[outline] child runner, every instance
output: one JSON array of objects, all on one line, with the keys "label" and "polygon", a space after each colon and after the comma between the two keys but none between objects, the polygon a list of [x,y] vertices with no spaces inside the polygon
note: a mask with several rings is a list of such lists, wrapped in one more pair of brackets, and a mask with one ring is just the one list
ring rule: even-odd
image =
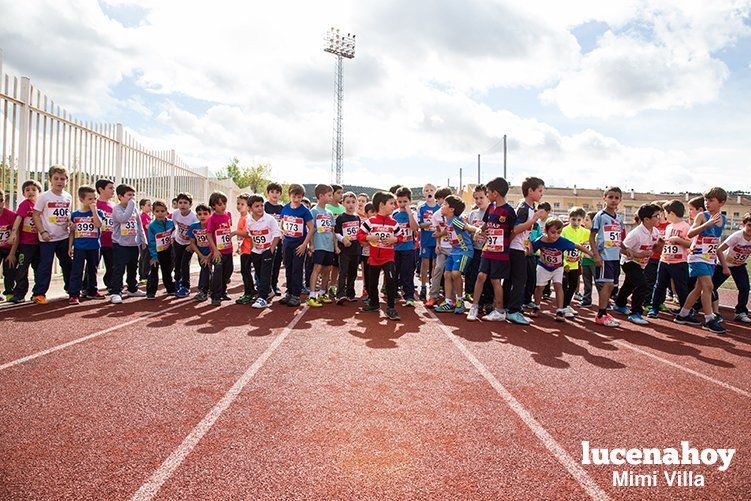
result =
[{"label": "child runner", "polygon": [[[275,182],[270,182],[266,188],[266,195],[267,199],[264,205],[264,211],[276,219],[278,225],[281,225],[281,213],[283,206],[279,201],[281,197],[282,191],[281,185]],[[283,259],[283,252],[282,245],[277,245],[274,252],[272,271],[271,286],[275,296],[281,296],[281,292],[278,286],[278,280]]]},{"label": "child runner", "polygon": [[[370,267],[367,260],[369,259],[371,246],[367,244],[361,244],[362,251],[361,252],[361,257],[363,277],[363,292],[361,300],[367,303],[368,299],[369,283],[370,277]],[[372,203],[369,202],[364,206],[365,218],[361,218],[361,225],[364,220],[372,218],[376,215],[375,209]]]},{"label": "child runner", "polygon": [[[334,221],[331,213],[325,208],[333,199],[333,190],[331,186],[319,183],[315,188],[315,193],[317,200],[317,204],[311,211],[314,229],[311,242],[313,250],[313,270],[310,277],[309,285],[310,293],[307,304],[312,307],[320,307],[333,301],[328,295],[332,267],[338,250],[335,246],[334,229]],[[321,281],[320,291],[315,289],[320,275]]]},{"label": "child runner", "polygon": [[209,198],[209,204],[213,211],[206,224],[206,230],[212,254],[213,265],[211,288],[212,306],[219,306],[222,300],[227,301],[231,299],[227,294],[227,289],[233,270],[232,220],[231,215],[227,210],[227,196],[221,192],[213,192]]},{"label": "child runner", "polygon": [[15,287],[10,301],[14,303],[24,302],[29,289],[28,270],[31,265],[36,277],[39,261],[39,248],[38,233],[33,217],[34,207],[38,197],[42,190],[41,184],[34,180],[27,180],[22,185],[22,191],[24,199],[19,205],[13,227],[13,233],[17,236],[13,241],[11,250],[7,259],[10,266],[16,266],[15,273]]},{"label": "child runner", "polygon": [[[326,208],[332,215],[332,221],[335,221],[338,216],[345,212],[345,208],[341,203],[343,196],[343,186],[336,184],[332,184],[333,194],[331,203],[327,203]],[[335,253],[330,276],[330,284],[328,294],[332,299],[336,296],[339,272],[339,260],[338,253]]]},{"label": "child runner", "polygon": [[432,227],[435,228],[434,235],[442,234],[446,236],[436,238],[435,251],[435,260],[430,283],[429,297],[425,304],[428,308],[433,307],[437,304],[446,261],[451,252],[452,246],[448,236],[445,231],[446,225],[446,221],[440,210],[446,197],[452,194],[452,190],[447,186],[436,191],[435,199],[439,209],[433,214],[431,219]]},{"label": "child runner", "polygon": [[435,200],[434,196],[437,188],[432,184],[429,183],[424,186],[422,193],[426,201],[418,207],[418,224],[420,228],[420,253],[421,265],[420,270],[421,284],[419,298],[422,302],[427,300],[427,289],[429,282],[429,276],[434,264],[436,257],[436,242],[433,234],[436,229],[433,225],[432,218],[440,209],[440,205]]},{"label": "child runner", "polygon": [[618,326],[619,322],[607,313],[607,307],[614,284],[618,283],[620,272],[620,249],[625,231],[625,226],[621,217],[617,212],[622,196],[622,190],[617,187],[609,187],[604,190],[603,197],[605,208],[597,212],[593,221],[590,236],[590,247],[594,255],[596,282],[603,284],[599,290],[599,302],[596,323],[602,325],[610,327]]},{"label": "child runner", "polygon": [[78,196],[82,210],[72,212],[69,241],[69,254],[72,258],[71,279],[69,291],[69,304],[74,305],[78,304],[82,288],[86,289],[88,297],[102,297],[97,292],[96,278],[98,265],[100,257],[100,235],[105,213],[97,208],[98,204],[95,189],[89,186],[81,186],[78,190]]},{"label": "child runner", "polygon": [[357,198],[353,192],[346,192],[343,197],[343,204],[346,212],[336,217],[335,228],[335,234],[339,247],[339,274],[337,288],[336,302],[340,305],[346,300],[352,302],[356,301],[355,286],[361,254],[361,246],[357,236],[362,221],[356,213],[357,209]]},{"label": "child runner", "polygon": [[[176,293],[176,284],[173,280],[173,235],[175,231],[174,219],[166,218],[169,212],[165,203],[161,200],[153,201],[152,208],[153,219],[147,230],[148,239],[148,248],[150,255],[150,271],[147,286],[147,299],[155,299],[159,281],[159,271],[161,268],[162,279],[168,296]],[[180,213],[179,209],[172,212],[173,218]],[[178,196],[178,208],[181,200]]]},{"label": "child runner", "polygon": [[684,303],[688,295],[688,271],[687,256],[691,241],[687,236],[691,226],[682,219],[685,212],[685,205],[680,200],[673,200],[664,206],[664,210],[668,224],[665,230],[665,242],[658,267],[657,279],[650,302],[651,307],[647,317],[657,318],[659,314],[659,306],[664,303],[667,291],[673,284],[680,303]]},{"label": "child runner", "polygon": [[[113,206],[110,200],[115,196],[115,186],[113,181],[109,179],[100,179],[95,183],[95,187],[97,194],[97,209],[104,213],[104,217],[101,219],[102,225],[100,229],[100,260],[104,262],[105,272],[103,278],[103,282],[106,289],[109,289],[111,279],[114,269],[114,265],[112,249],[112,231],[113,223],[112,218]],[[84,277],[84,282],[88,283],[94,279],[95,290],[99,288],[96,284],[96,275],[92,278]],[[97,291],[95,296],[101,296]]]},{"label": "child runner", "polygon": [[0,190],[0,262],[2,262],[2,267],[4,282],[4,290],[3,294],[0,298],[8,301],[12,298],[15,287],[15,265],[10,262],[9,258],[14,245],[14,241],[16,237],[13,231],[13,227],[16,217],[16,213],[5,207],[4,191]]},{"label": "child runner", "polygon": [[417,221],[417,215],[410,209],[411,199],[411,189],[407,187],[400,187],[396,192],[397,209],[392,216],[401,227],[402,241],[395,246],[395,270],[397,285],[402,291],[405,306],[414,307],[415,292],[414,279],[416,259],[414,241],[419,228]]},{"label": "child runner", "polygon": [[[281,234],[276,219],[271,215],[265,213],[263,196],[251,195],[248,199],[248,204],[250,208],[250,212],[246,219],[246,232],[243,236],[245,240],[250,242],[252,247],[250,255],[251,265],[257,277],[256,288],[258,295],[252,305],[253,308],[260,309],[268,307],[274,293],[271,289],[271,283],[273,264],[273,256],[281,238]],[[253,279],[249,269],[249,276]]]},{"label": "child runner", "polygon": [[[144,242],[146,242],[148,236],[147,231],[148,227],[152,220],[152,202],[148,199],[140,199],[139,204],[140,216],[141,224],[144,230]],[[139,253],[138,275],[141,283],[145,283],[147,280],[150,273],[150,254],[147,248],[142,248]]]},{"label": "child runner", "polygon": [[232,236],[237,236],[238,247],[238,251],[240,255],[241,276],[243,281],[243,294],[234,302],[237,304],[252,304],[255,300],[256,292],[251,270],[252,266],[251,258],[252,250],[252,242],[248,239],[244,237],[247,235],[247,218],[250,210],[249,203],[250,193],[244,193],[238,196],[236,203],[236,208],[239,214],[238,222],[236,231],[232,232]]},{"label": "child runner", "polygon": [[[731,275],[738,290],[737,301],[734,320],[743,323],[751,323],[751,319],[747,305],[749,297],[749,276],[746,264],[751,253],[751,213],[746,213],[742,221],[743,225],[742,229],[730,235],[723,243],[718,250],[720,254],[724,253],[726,267],[716,267],[713,279],[715,295],[718,289]],[[718,298],[715,296],[715,311],[718,311],[719,305]]]},{"label": "child runner", "polygon": [[[485,239],[481,232],[478,231],[473,234],[473,254],[467,272],[465,279],[465,296],[471,305],[474,301],[472,295],[476,284],[477,276],[479,272],[482,249],[485,243]],[[470,212],[468,219],[469,224],[477,228],[481,226],[486,211],[490,202],[487,197],[487,187],[483,184],[477,184],[474,189],[473,196],[476,208]],[[479,304],[481,309],[486,305],[492,302],[490,288],[490,284],[486,282],[482,298],[478,298]]]},{"label": "child runner", "polygon": [[[575,292],[577,292],[579,287],[579,279],[581,272],[580,262],[582,258],[582,253],[577,249],[565,252],[564,261],[564,296],[563,307],[566,313],[573,315],[578,314],[571,306],[571,302]],[[576,207],[570,210],[568,223],[561,232],[561,236],[585,248],[589,248],[589,243],[590,231],[581,225],[586,215],[584,208]]]},{"label": "child runner", "polygon": [[529,309],[531,316],[536,316],[535,313],[539,314],[540,306],[535,303],[533,299],[537,281],[537,264],[539,256],[539,251],[534,251],[530,243],[539,238],[543,235],[544,224],[548,217],[551,211],[551,205],[547,202],[542,202],[537,205],[537,210],[541,212],[542,216],[535,224],[530,231],[530,240],[527,246],[527,280],[525,290],[524,302],[525,308]]},{"label": "child runner", "polygon": [[210,207],[200,203],[196,208],[196,214],[198,222],[191,224],[188,235],[191,241],[191,250],[198,256],[200,268],[198,287],[199,290],[194,299],[199,302],[204,301],[208,298],[211,276],[211,263],[212,261],[211,250],[206,232],[206,223],[211,213]]},{"label": "child runner", "polygon": [[136,276],[139,259],[139,252],[146,248],[145,232],[139,212],[134,205],[135,190],[126,184],[117,185],[116,192],[119,203],[113,207],[113,252],[114,268],[110,291],[110,301],[114,304],[122,303],[123,278],[127,271],[127,293],[129,297],[142,297],[146,294],[138,289],[138,282]]},{"label": "child runner", "polygon": [[366,216],[365,207],[369,202],[369,196],[365,193],[360,193],[357,197],[357,215],[363,220]]},{"label": "child runner", "polygon": [[294,307],[299,306],[303,285],[305,257],[310,240],[313,234],[313,225],[311,212],[302,203],[305,193],[304,186],[297,184],[291,184],[288,189],[290,202],[283,207],[281,214],[281,232],[283,236],[283,247],[286,278],[286,293],[279,303]]},{"label": "child runner", "polygon": [[[585,254],[580,263],[581,275],[583,282],[583,293],[580,307],[587,308],[592,305],[592,291],[595,272],[595,264],[593,258]],[[590,231],[592,227],[592,221],[596,215],[596,212],[592,211],[586,213],[586,214],[581,226]],[[590,248],[589,237],[587,241],[583,246],[589,249]]]},{"label": "child runner", "polygon": [[473,246],[471,234],[477,232],[477,228],[467,223],[460,218],[465,208],[464,202],[457,195],[449,195],[445,199],[441,209],[442,214],[446,220],[445,230],[452,245],[451,253],[446,261],[444,277],[445,301],[435,309],[439,312],[453,312],[457,314],[463,314],[465,310],[463,298],[463,277],[472,258],[473,252]]},{"label": "child runner", "polygon": [[190,240],[188,236],[189,227],[198,221],[197,217],[192,208],[193,199],[191,194],[186,192],[178,193],[177,200],[178,209],[171,213],[171,218],[175,225],[174,239],[172,244],[174,256],[174,281],[176,289],[175,295],[180,298],[187,297],[190,293],[190,266],[193,254],[190,248]]}]

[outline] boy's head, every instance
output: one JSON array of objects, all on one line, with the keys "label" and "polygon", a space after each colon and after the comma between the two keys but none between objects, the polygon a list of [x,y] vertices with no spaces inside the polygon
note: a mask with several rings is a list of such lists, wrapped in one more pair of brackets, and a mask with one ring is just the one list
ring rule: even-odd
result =
[{"label": "boy's head", "polygon": [[345,211],[349,214],[353,214],[357,211],[358,207],[358,197],[354,193],[350,191],[343,194],[342,201],[343,206],[344,204]]},{"label": "boy's head", "polygon": [[165,202],[161,200],[155,200],[152,204],[152,209],[153,215],[156,220],[165,220],[167,217],[168,210],[167,206]]},{"label": "boy's head", "polygon": [[580,227],[583,221],[586,216],[584,209],[580,207],[573,207],[569,212],[569,224],[574,228]]},{"label": "boy's head", "polygon": [[408,208],[411,202],[411,189],[407,187],[399,187],[395,192],[397,204],[400,209]]},{"label": "boy's head", "polygon": [[436,190],[436,186],[430,183],[428,183],[424,185],[422,193],[424,198],[427,200],[427,199],[431,199],[435,196]]},{"label": "boy's head", "polygon": [[192,194],[185,192],[180,192],[176,198],[177,200],[177,208],[181,211],[187,213],[190,209],[192,205],[193,201]]},{"label": "boy's head", "polygon": [[26,180],[22,185],[22,192],[25,199],[30,200],[35,200],[36,198],[42,190],[42,185],[38,181],[34,180]]},{"label": "boy's head", "polygon": [[246,215],[250,209],[249,199],[251,195],[248,193],[242,193],[237,197],[236,206],[237,211],[242,215]]},{"label": "boy's head", "polygon": [[660,216],[662,209],[659,205],[655,204],[642,204],[638,209],[636,215],[641,223],[646,227],[651,228],[658,224]]},{"label": "boy's head", "polygon": [[537,209],[540,210],[544,211],[544,213],[541,219],[545,221],[548,217],[552,209],[550,203],[546,202],[540,202],[542,203],[538,204]]},{"label": "boy's head", "polygon": [[376,213],[383,215],[387,215],[391,214],[394,210],[395,202],[395,198],[392,193],[380,191],[373,195],[373,205]]},{"label": "boy's head", "polygon": [[591,229],[593,220],[596,216],[596,211],[588,211],[590,212],[586,212],[586,215],[583,221],[583,226],[588,229]]},{"label": "boy's head", "polygon": [[92,202],[96,201],[96,192],[94,188],[90,186],[80,186],[77,192],[79,200],[84,208],[88,208],[91,206]]},{"label": "boy's head", "polygon": [[545,232],[550,240],[555,241],[559,238],[562,230],[564,226],[563,222],[558,218],[552,218],[547,220],[545,224]]},{"label": "boy's head", "polygon": [[622,198],[622,190],[618,187],[614,186],[610,186],[605,189],[603,193],[603,199],[606,205],[606,207],[612,211],[616,210],[618,207]]},{"label": "boy's head", "polygon": [[306,207],[306,208],[310,209],[312,205],[310,200],[306,197],[302,197],[300,203]]},{"label": "boy's head", "polygon": [[361,193],[357,195],[357,201],[358,211],[364,213],[364,210],[365,206],[369,201],[369,196],[365,193]]},{"label": "boy's head", "polygon": [[178,198],[176,197],[171,200],[171,205],[172,209],[177,209],[178,207]]},{"label": "boy's head", "polygon": [[[299,184],[294,183],[289,185],[288,190],[288,195],[291,203],[296,206],[300,204],[305,196],[305,190],[303,186]],[[307,205],[309,208],[309,201]]]},{"label": "boy's head", "polygon": [[444,187],[437,190],[434,195],[437,202],[440,204],[444,201],[446,197],[452,194],[452,191],[450,187]]},{"label": "boy's head", "polygon": [[114,194],[115,189],[114,182],[109,179],[99,179],[95,184],[96,192],[100,199],[104,200],[108,200],[112,198]]},{"label": "boy's head", "polygon": [[521,186],[522,190],[522,194],[525,198],[530,198],[532,201],[537,202],[542,198],[544,191],[544,182],[541,178],[535,177],[526,177]]},{"label": "boy's head", "polygon": [[223,192],[217,191],[210,194],[209,200],[209,206],[216,212],[220,214],[225,213],[227,201],[227,196]]},{"label": "boy's head", "polygon": [[458,217],[463,213],[465,208],[465,204],[462,199],[455,195],[448,195],[444,200],[441,209],[442,214],[446,217]]},{"label": "boy's head", "polygon": [[688,204],[689,216],[690,219],[693,220],[699,212],[706,210],[704,203],[704,197],[700,196],[699,197],[695,197],[689,200]]},{"label": "boy's head", "polygon": [[751,213],[745,213],[742,220],[743,228],[742,228],[746,235],[751,235]]},{"label": "boy's head", "polygon": [[679,200],[673,200],[666,203],[663,207],[663,209],[670,219],[670,215],[672,214],[672,217],[680,219],[684,216],[685,212],[685,207],[683,203]]},{"label": "boy's head", "polygon": [[704,192],[704,201],[707,212],[708,211],[711,213],[716,213],[727,201],[727,192],[723,188],[719,187],[714,187]]},{"label": "boy's head", "polygon": [[364,212],[367,217],[371,217],[375,215],[375,208],[373,204],[374,203],[368,202],[364,207]]},{"label": "boy's head", "polygon": [[331,185],[325,184],[317,184],[314,189],[314,193],[319,203],[326,204],[330,204],[333,199],[333,189]]},{"label": "boy's head", "polygon": [[486,184],[486,188],[487,194],[490,201],[495,202],[499,197],[505,199],[509,189],[509,184],[504,178],[500,177],[496,177]]},{"label": "boy's head", "polygon": [[475,204],[479,209],[483,210],[487,208],[489,202],[487,196],[487,187],[483,184],[479,184],[475,186],[473,194],[473,199]]},{"label": "boy's head", "polygon": [[139,209],[143,212],[147,213],[147,214],[151,212],[151,200],[147,199],[144,198],[139,201]]},{"label": "boy's head", "polygon": [[116,189],[116,193],[119,201],[123,204],[127,204],[130,200],[134,198],[135,194],[135,189],[125,184],[119,184]]},{"label": "boy's head", "polygon": [[254,194],[248,196],[247,201],[247,205],[251,213],[258,219],[264,214],[264,204],[265,202],[262,196]]},{"label": "boy's head", "polygon": [[393,185],[393,186],[389,188],[389,192],[395,195],[396,193],[402,186],[397,184],[398,185]]},{"label": "boy's head", "polygon": [[197,218],[201,222],[205,222],[211,214],[211,209],[207,205],[203,204],[198,204],[195,210]]},{"label": "boy's head", "polygon": [[282,186],[276,182],[272,182],[267,185],[266,190],[266,194],[268,199],[273,203],[277,203],[281,196],[282,190]]},{"label": "boy's head", "polygon": [[49,168],[48,173],[48,179],[50,185],[53,190],[61,190],[66,186],[68,179],[68,169],[64,165],[58,164],[54,164]]},{"label": "boy's head", "polygon": [[336,184],[332,184],[331,186],[333,191],[333,202],[337,204],[341,202],[343,195],[343,187],[340,185]]}]

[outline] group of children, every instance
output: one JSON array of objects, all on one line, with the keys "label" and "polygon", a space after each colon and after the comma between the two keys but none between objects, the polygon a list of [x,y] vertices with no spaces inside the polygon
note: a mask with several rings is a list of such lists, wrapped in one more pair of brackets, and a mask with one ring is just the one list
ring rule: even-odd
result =
[{"label": "group of children", "polygon": [[[17,303],[27,300],[29,266],[34,270],[33,302],[45,304],[55,256],[59,264],[70,303],[106,297],[99,292],[97,269],[104,260],[104,281],[111,303],[120,304],[124,297],[156,298],[160,273],[166,294],[184,298],[191,294],[191,265],[194,253],[200,266],[196,301],[211,299],[213,306],[230,299],[226,293],[233,270],[233,254],[239,253],[243,292],[236,302],[266,309],[277,295],[281,304],[298,307],[306,294],[309,307],[358,301],[354,283],[362,268],[364,312],[379,311],[381,295],[385,293],[388,319],[399,320],[395,302],[400,295],[405,307],[413,307],[417,298],[440,313],[467,314],[467,320],[505,321],[525,325],[540,314],[540,303],[552,284],[556,321],[576,316],[571,301],[579,294],[581,308],[592,305],[593,280],[598,294],[597,325],[618,326],[610,311],[626,315],[629,321],[643,326],[660,311],[670,311],[678,322],[723,334],[717,290],[730,275],[739,290],[735,321],[748,323],[749,276],[745,265],[751,252],[751,214],[744,215],[743,228],[721,241],[726,221],[721,209],[728,197],[722,188],[713,188],[688,203],[688,222],[684,220],[686,206],[677,200],[641,205],[636,216],[638,225],[628,233],[618,210],[623,194],[617,186],[604,190],[602,211],[586,213],[582,208],[570,209],[566,223],[550,214],[550,205],[541,201],[545,187],[543,179],[528,176],[522,184],[523,198],[514,209],[506,200],[510,185],[502,177],[475,187],[473,209],[449,189],[425,185],[422,205],[412,206],[412,189],[398,186],[372,196],[343,191],[342,186],[317,184],[312,207],[301,184],[288,186],[289,204],[281,204],[282,185],[269,183],[265,195],[241,194],[236,201],[239,220],[233,223],[226,195],[216,191],[194,209],[192,195],[180,192],[168,208],[164,201],[142,199],[136,206],[134,188],[105,179],[78,189],[77,211],[66,187],[69,175],[63,165],[49,168],[47,192],[34,180],[22,184],[23,199],[16,212],[6,209],[0,192],[0,258],[3,264],[5,299]],[[681,307],[671,310],[664,305],[668,291],[677,298]],[[278,284],[282,262],[285,268],[286,288],[283,296]],[[582,296],[578,292],[581,278],[585,284]],[[139,289],[139,271],[146,291]],[[419,293],[415,286],[416,271],[420,281]],[[619,285],[621,271],[626,279]]]}]

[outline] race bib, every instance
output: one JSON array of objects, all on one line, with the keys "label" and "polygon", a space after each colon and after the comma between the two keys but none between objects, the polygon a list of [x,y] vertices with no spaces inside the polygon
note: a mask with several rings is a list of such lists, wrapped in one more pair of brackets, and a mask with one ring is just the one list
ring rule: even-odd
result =
[{"label": "race bib", "polygon": [[282,220],[282,230],[286,236],[294,238],[301,238],[303,235],[303,228],[304,222],[303,218],[285,215]]},{"label": "race bib", "polygon": [[359,221],[350,221],[342,223],[342,232],[343,236],[347,238],[351,241],[356,240],[360,225]]},{"label": "race bib", "polygon": [[332,217],[328,214],[322,214],[318,213],[320,214],[316,214],[316,229],[317,233],[326,233],[333,232],[333,224]]},{"label": "race bib", "polygon": [[726,260],[728,265],[736,266],[745,264],[751,254],[751,245],[736,245],[728,252]]},{"label": "race bib", "polygon": [[176,223],[177,231],[180,238],[184,241],[188,239],[188,236],[189,226],[182,223]]},{"label": "race bib", "polygon": [[205,229],[201,229],[199,230],[193,230],[193,236],[196,241],[196,246],[204,248],[209,247],[207,235]]},{"label": "race bib", "polygon": [[676,244],[666,244],[663,248],[662,255],[662,259],[667,262],[679,261],[683,258],[684,254],[684,248]]},{"label": "race bib", "polygon": [[409,242],[413,241],[413,232],[411,228],[408,223],[399,223],[401,228],[401,232],[403,237],[403,242]]},{"label": "race bib", "polygon": [[387,243],[384,241],[387,239],[394,236],[394,232],[392,228],[388,226],[383,226],[377,225],[372,227],[371,234],[376,236],[379,239],[375,242],[371,242],[371,245],[378,248],[393,248],[393,244]]},{"label": "race bib", "polygon": [[456,231],[454,226],[452,225],[446,227],[447,236],[447,240],[452,246],[460,244],[459,243],[459,238]]},{"label": "race bib", "polygon": [[93,223],[93,217],[76,217],[75,220],[75,231],[74,238],[98,238],[99,234]]},{"label": "race bib", "polygon": [[215,234],[217,249],[221,251],[227,249],[232,249],[231,232],[229,228],[219,228],[215,230]]},{"label": "race bib", "polygon": [[[650,255],[645,257],[639,258],[634,258],[633,261],[639,264],[643,267],[645,267],[648,263],[650,259]],[[639,248],[640,251],[652,251],[653,247],[653,245],[649,244],[644,244],[646,245],[641,245]]]},{"label": "race bib", "polygon": [[621,247],[621,238],[622,230],[620,224],[612,224],[603,226],[604,243],[604,247],[617,248]]},{"label": "race bib", "polygon": [[423,214],[423,219],[424,223],[426,221],[431,223],[431,224],[428,229],[430,232],[434,232],[436,229],[435,225],[432,224],[432,217],[434,213],[432,210],[425,210]]},{"label": "race bib", "polygon": [[36,233],[36,229],[34,221],[32,217],[31,216],[27,216],[23,218],[22,227],[22,231],[28,233]]},{"label": "race bib", "polygon": [[276,213],[278,214],[273,214],[273,216],[277,222],[277,223],[281,222],[281,214],[280,214]]},{"label": "race bib", "polygon": [[696,249],[695,253],[699,254],[702,260],[709,262],[714,262],[716,258],[718,249],[720,245],[720,238],[707,236],[700,237],[697,240],[695,249]]},{"label": "race bib", "polygon": [[11,226],[5,225],[7,226],[0,226],[0,246],[3,247],[7,247],[7,241],[9,240],[11,232]]},{"label": "race bib", "polygon": [[46,218],[49,223],[61,226],[65,226],[69,224],[70,220],[70,203],[66,201],[62,202],[58,201],[48,201],[45,210]]},{"label": "race bib", "polygon": [[500,228],[488,228],[487,232],[487,236],[485,244],[483,251],[498,253],[504,252],[505,247],[504,244],[504,229]]},{"label": "race bib", "polygon": [[156,249],[158,253],[159,252],[163,251],[169,248],[172,242],[172,232],[167,231],[155,234]]},{"label": "race bib", "polygon": [[104,215],[101,219],[102,224],[101,227],[101,231],[104,232],[110,232],[112,231],[113,221],[111,215],[112,214],[104,213]]},{"label": "race bib", "polygon": [[572,250],[567,252],[566,257],[566,262],[571,263],[578,263],[581,257],[581,253],[578,249],[574,249]]},{"label": "race bib", "polygon": [[267,250],[271,247],[271,243],[270,232],[268,228],[265,228],[260,230],[251,230],[247,233],[249,233],[253,248],[263,251]]},{"label": "race bib", "polygon": [[121,231],[120,232],[122,236],[136,235],[138,226],[137,223],[137,216],[134,214],[124,223],[120,227]]},{"label": "race bib", "polygon": [[550,268],[560,268],[563,264],[563,256],[561,251],[556,249],[541,248],[539,258],[541,264]]}]

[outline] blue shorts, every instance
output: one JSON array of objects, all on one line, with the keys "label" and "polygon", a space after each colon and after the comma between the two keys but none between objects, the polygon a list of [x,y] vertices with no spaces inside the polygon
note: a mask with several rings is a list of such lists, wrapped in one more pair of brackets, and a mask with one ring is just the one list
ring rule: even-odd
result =
[{"label": "blue shorts", "polygon": [[711,277],[714,275],[715,265],[711,265],[707,263],[699,262],[692,263],[690,261],[688,264],[690,278],[697,278],[703,276],[707,276]]},{"label": "blue shorts", "polygon": [[323,250],[314,250],[312,257],[312,263],[317,265],[328,266],[332,266],[334,262],[336,256],[334,252]]},{"label": "blue shorts", "polygon": [[444,270],[447,271],[458,271],[463,274],[464,274],[472,258],[472,254],[461,253],[456,254],[450,254],[446,260]]},{"label": "blue shorts", "polygon": [[432,245],[421,245],[419,255],[420,258],[429,259],[436,259],[436,254],[435,243]]},{"label": "blue shorts", "polygon": [[620,260],[604,260],[602,267],[595,267],[595,283],[618,283],[620,272]]}]

